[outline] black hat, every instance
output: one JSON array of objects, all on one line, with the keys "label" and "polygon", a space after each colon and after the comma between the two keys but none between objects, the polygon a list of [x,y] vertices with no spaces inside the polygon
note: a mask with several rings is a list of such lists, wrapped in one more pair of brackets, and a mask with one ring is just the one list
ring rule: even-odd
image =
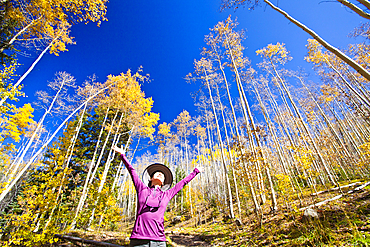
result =
[{"label": "black hat", "polygon": [[151,177],[153,176],[155,172],[161,172],[164,174],[165,178],[165,180],[163,185],[161,188],[162,191],[166,191],[167,190],[171,187],[173,180],[173,176],[171,170],[166,166],[162,164],[157,163],[149,165],[145,170],[144,170],[142,178],[142,181],[149,187]]}]

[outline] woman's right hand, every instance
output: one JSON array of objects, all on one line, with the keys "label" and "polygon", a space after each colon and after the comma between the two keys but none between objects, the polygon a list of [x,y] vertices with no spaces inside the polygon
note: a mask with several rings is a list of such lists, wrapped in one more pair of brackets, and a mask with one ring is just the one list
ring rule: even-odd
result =
[{"label": "woman's right hand", "polygon": [[204,172],[205,168],[204,170],[204,167],[200,166],[198,167],[196,167],[200,173]]},{"label": "woman's right hand", "polygon": [[112,149],[116,152],[121,153],[119,154],[124,154],[125,153],[122,147],[114,146]]}]

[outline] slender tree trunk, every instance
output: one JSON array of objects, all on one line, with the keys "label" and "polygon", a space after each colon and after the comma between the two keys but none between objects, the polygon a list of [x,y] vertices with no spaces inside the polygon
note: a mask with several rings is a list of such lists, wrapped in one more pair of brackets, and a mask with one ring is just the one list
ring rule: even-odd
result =
[{"label": "slender tree trunk", "polygon": [[39,19],[33,20],[27,25],[16,34],[7,44],[2,47],[4,48],[0,48],[0,53],[1,53],[7,48],[11,46],[17,39],[20,35],[21,35],[37,21],[42,17],[37,18]]},{"label": "slender tree trunk", "polygon": [[241,217],[241,209],[239,197],[238,187],[235,175],[235,171],[233,165],[233,164],[235,160],[232,156],[231,151],[232,153],[231,147],[231,143],[229,139],[229,135],[227,129],[226,122],[224,114],[224,109],[223,105],[221,101],[221,98],[218,87],[216,84],[216,89],[218,101],[219,101],[220,109],[224,127],[227,145],[228,149],[229,149],[227,153],[228,153],[229,160],[230,164],[230,168],[232,172],[232,176],[234,184],[235,190],[235,197],[236,195],[238,209],[239,217]]},{"label": "slender tree trunk", "polygon": [[316,142],[313,138],[305,122],[304,121],[302,116],[291,95],[290,92],[283,81],[275,67],[272,61],[270,59],[270,64],[272,65],[274,72],[278,79],[279,83],[283,88],[290,101],[291,104],[305,132],[309,138],[315,151],[317,154],[327,174],[330,181],[333,185],[336,185],[337,183],[333,177],[333,175],[329,169],[327,163],[323,157],[321,153],[321,152],[317,146]]},{"label": "slender tree trunk", "polygon": [[230,183],[227,172],[226,159],[224,152],[224,148],[220,130],[218,122],[217,114],[214,103],[212,95],[211,88],[209,83],[208,76],[204,68],[205,79],[207,84],[207,85],[209,93],[215,121],[217,131],[217,135],[219,140],[221,152],[222,163],[224,168],[226,184],[227,186],[228,195],[229,203],[228,201],[230,217],[235,218],[234,214],[232,196],[231,190]]},{"label": "slender tree trunk", "polygon": [[[12,87],[11,91],[16,89],[28,75],[34,68],[36,65],[41,59],[44,55],[50,48],[52,45],[59,37],[56,37],[55,39],[51,41],[49,45],[44,49],[38,57],[32,64],[30,68],[24,73]],[[5,97],[0,100],[0,106],[10,97],[6,95]]]},{"label": "slender tree trunk", "polygon": [[[31,146],[34,140],[37,136],[37,134],[39,131],[46,117],[51,111],[59,95],[62,90],[63,86],[65,85],[66,81],[71,79],[72,78],[67,75],[65,75],[62,80],[62,84],[61,84],[59,89],[53,99],[53,100],[48,108],[44,114],[39,121],[36,128],[27,144],[18,160],[17,161],[14,168],[13,173],[11,173],[9,177],[8,182],[12,180],[13,177],[18,170],[22,162],[24,157]],[[5,187],[6,189],[7,187],[7,186]],[[10,184],[7,185],[9,186]]]},{"label": "slender tree trunk", "polygon": [[[100,194],[102,190],[109,170],[110,164],[110,157],[112,150],[110,149],[107,159],[105,163],[104,171],[100,183],[97,193],[98,193],[98,198],[95,200],[94,207],[91,214],[89,221],[88,228],[91,225],[94,219],[97,202],[99,200]],[[115,123],[116,118],[118,115],[118,109],[112,121],[111,126],[108,133],[104,143],[99,157],[97,163],[96,168],[94,172],[97,171],[97,167],[98,167],[104,154],[105,149],[111,134],[113,127]],[[121,119],[119,120],[122,120],[123,114],[121,114]],[[116,144],[113,141],[112,146]],[[93,178],[95,174],[95,172],[92,177]]]},{"label": "slender tree trunk", "polygon": [[[238,68],[235,62],[234,56],[231,49],[228,36],[225,34],[226,43],[231,59],[234,72],[236,77],[236,81],[241,101],[242,101],[243,111],[245,116],[245,120],[247,124],[248,135],[250,140],[250,144],[252,145],[252,150],[255,150],[254,145],[254,141],[251,135],[253,135],[257,144],[259,150],[258,153],[261,156],[263,165],[267,167],[265,155],[264,154],[262,145],[259,138],[250,108],[242,85],[241,80],[239,73]],[[265,203],[266,199],[265,199],[263,179],[259,162],[258,158],[256,163],[255,161],[256,168],[257,178],[258,176],[257,182],[260,187],[261,197],[262,203]],[[259,156],[255,152],[256,157]],[[251,126],[250,129],[249,122]]]},{"label": "slender tree trunk", "polygon": [[91,174],[94,167],[95,161],[95,159],[99,145],[101,141],[101,137],[103,133],[104,129],[105,123],[107,119],[109,111],[110,108],[108,106],[101,128],[98,139],[92,159],[90,163],[89,168],[85,181],[81,197],[80,198],[79,203],[76,209],[74,218],[72,222],[71,227],[72,230],[75,229],[76,221],[80,211],[82,208],[86,199],[88,192],[88,185],[91,183],[92,179],[90,181]]},{"label": "slender tree trunk", "polygon": [[351,85],[337,69],[332,65],[328,59],[326,59],[326,62],[329,66],[331,68],[335,71],[344,83],[349,90],[361,101],[368,107],[366,108],[370,108],[370,106],[369,99],[364,97],[366,97],[366,95],[362,95]]},{"label": "slender tree trunk", "polygon": [[[84,113],[85,115],[86,109],[88,104],[85,104],[85,106],[82,112],[79,120],[78,125],[76,128],[75,133],[72,139],[72,143],[70,148],[70,152],[69,156],[67,151],[66,163],[65,161],[66,167],[65,165],[64,170],[68,169],[69,167],[70,162],[74,149],[75,144],[80,131],[83,123]],[[50,214],[49,215],[48,220],[45,225],[44,227],[46,230],[51,221],[55,211],[58,205],[59,196],[61,195],[63,188],[64,181],[65,179],[66,174],[64,171],[63,177],[60,183],[56,199],[55,200],[54,206]]]},{"label": "slender tree trunk", "polygon": [[312,101],[314,102],[320,113],[324,119],[325,122],[333,135],[344,151],[345,154],[349,159],[351,156],[346,146],[341,139],[324,112],[321,107],[317,102],[310,91],[304,83],[302,79],[300,78],[298,78],[308,93],[311,98]]}]

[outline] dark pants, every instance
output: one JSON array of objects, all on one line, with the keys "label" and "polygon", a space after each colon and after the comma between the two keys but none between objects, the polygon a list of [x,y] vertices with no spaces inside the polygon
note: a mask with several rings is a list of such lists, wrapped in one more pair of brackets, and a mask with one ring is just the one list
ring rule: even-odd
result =
[{"label": "dark pants", "polygon": [[132,239],[131,238],[129,247],[166,247],[166,242],[164,241],[144,240],[146,239]]}]

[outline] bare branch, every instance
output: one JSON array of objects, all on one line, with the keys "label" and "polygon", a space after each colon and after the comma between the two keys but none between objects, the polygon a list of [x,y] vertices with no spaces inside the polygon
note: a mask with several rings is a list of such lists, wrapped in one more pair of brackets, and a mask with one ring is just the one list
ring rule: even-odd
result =
[{"label": "bare branch", "polygon": [[370,14],[367,13],[361,9],[357,6],[346,0],[336,0],[339,2],[349,8],[356,13],[362,17],[368,19],[370,19]]}]

